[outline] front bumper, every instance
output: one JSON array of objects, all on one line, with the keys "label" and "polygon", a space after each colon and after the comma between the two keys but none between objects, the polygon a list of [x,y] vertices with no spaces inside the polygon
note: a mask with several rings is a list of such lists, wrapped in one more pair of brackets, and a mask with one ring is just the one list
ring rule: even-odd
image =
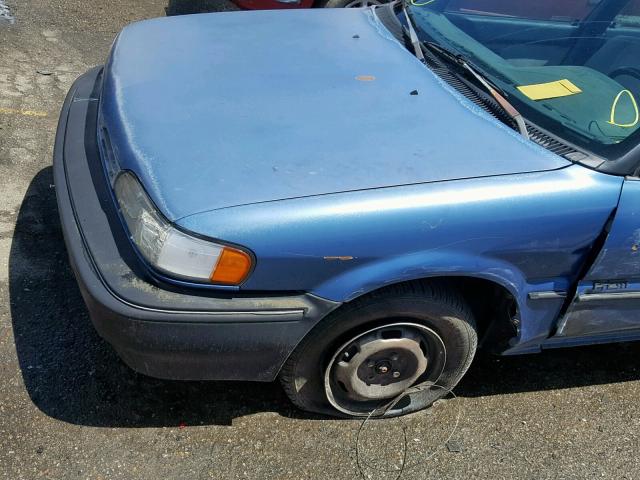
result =
[{"label": "front bumper", "polygon": [[116,211],[98,153],[96,127],[102,69],[97,67],[79,78],[68,93],[60,116],[54,151],[54,175],[59,212],[70,261],[94,325],[101,336],[111,343],[126,363],[135,370],[155,377],[190,380],[242,380],[271,381],[276,377],[282,365],[298,343],[312,327],[339,304],[307,294],[277,294],[269,293],[193,291],[157,283],[151,279],[130,245]]}]

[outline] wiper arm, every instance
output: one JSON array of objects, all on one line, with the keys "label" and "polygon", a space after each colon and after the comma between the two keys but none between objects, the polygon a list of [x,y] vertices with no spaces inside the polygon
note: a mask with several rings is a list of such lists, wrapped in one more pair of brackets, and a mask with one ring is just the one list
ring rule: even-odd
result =
[{"label": "wiper arm", "polygon": [[[461,56],[446,49],[437,44],[428,41],[425,45],[434,50],[441,55],[448,58],[465,69],[482,85],[501,107],[515,122],[521,135],[526,139],[529,139],[528,131],[523,117],[515,107],[494,87],[475,69]],[[405,15],[407,14],[405,9]]]},{"label": "wiper arm", "polygon": [[431,41],[424,44],[420,41],[406,6],[406,0],[401,0],[402,9],[407,22],[407,26],[410,41],[414,49],[416,57],[423,63],[426,63],[423,51],[423,45],[431,49],[467,70],[487,91],[496,101],[509,117],[513,119],[517,126],[520,134],[526,139],[529,139],[528,131],[523,117],[515,107],[475,69],[467,63],[467,61],[460,55],[452,52]]},{"label": "wiper arm", "polygon": [[487,90],[490,94],[500,105],[504,110],[515,122],[521,135],[526,139],[529,139],[528,131],[523,117],[515,107],[500,93],[493,87],[474,69],[464,60],[460,58],[460,64],[476,78]]},{"label": "wiper arm", "polygon": [[422,62],[425,63],[425,59],[420,41],[411,19],[408,13],[406,6],[406,0],[402,0],[402,9],[407,22],[408,32],[409,30],[409,38],[412,45],[414,49],[416,57]]}]

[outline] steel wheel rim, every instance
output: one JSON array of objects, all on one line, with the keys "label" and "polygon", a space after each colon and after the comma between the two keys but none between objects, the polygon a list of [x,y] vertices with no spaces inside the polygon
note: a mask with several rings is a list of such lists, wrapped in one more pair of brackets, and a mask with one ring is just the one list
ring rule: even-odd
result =
[{"label": "steel wheel rim", "polygon": [[445,347],[441,338],[435,331],[424,325],[407,322],[399,322],[385,325],[368,330],[353,337],[338,348],[333,354],[324,372],[324,381],[325,393],[330,404],[340,412],[353,416],[366,416],[382,405],[396,398],[413,385],[429,380],[436,382],[444,369]]}]

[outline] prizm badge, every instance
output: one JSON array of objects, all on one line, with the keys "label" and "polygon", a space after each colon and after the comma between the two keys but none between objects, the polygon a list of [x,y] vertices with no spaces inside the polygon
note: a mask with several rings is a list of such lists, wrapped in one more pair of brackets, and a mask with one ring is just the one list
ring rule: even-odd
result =
[{"label": "prizm badge", "polygon": [[615,282],[593,282],[593,291],[598,291],[598,292],[614,290],[623,290],[628,288],[628,282],[624,281],[619,281]]}]

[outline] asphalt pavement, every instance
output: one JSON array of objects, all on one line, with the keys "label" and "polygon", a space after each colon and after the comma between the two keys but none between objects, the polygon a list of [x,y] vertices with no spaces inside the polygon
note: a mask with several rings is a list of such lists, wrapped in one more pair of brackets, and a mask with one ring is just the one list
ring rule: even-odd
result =
[{"label": "asphalt pavement", "polygon": [[154,0],[118,1],[78,0],[0,0],[0,478],[13,479],[361,479],[405,479],[514,478],[640,478],[640,408],[640,343],[551,351],[524,357],[494,357],[481,353],[456,391],[457,397],[441,401],[429,410],[399,419],[369,422],[338,420],[304,414],[291,406],[278,384],[162,381],[133,373],[93,330],[67,260],[56,209],[51,160],[57,118],[64,96],[74,79],[90,67],[103,63],[115,34],[130,21],[159,16],[233,9],[233,5],[222,1]]}]

